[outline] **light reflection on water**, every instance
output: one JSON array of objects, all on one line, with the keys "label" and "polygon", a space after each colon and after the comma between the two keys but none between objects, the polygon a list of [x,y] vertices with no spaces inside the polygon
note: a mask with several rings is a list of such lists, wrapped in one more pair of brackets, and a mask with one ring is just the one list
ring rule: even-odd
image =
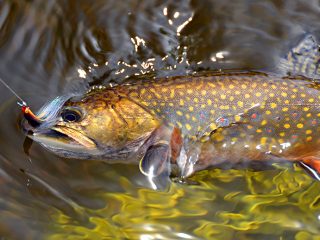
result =
[{"label": "light reflection on water", "polygon": [[[35,143],[31,146],[29,158],[23,150],[24,135],[19,129],[19,112],[15,100],[6,89],[0,87],[1,94],[0,141],[0,235],[12,239],[116,239],[294,239],[308,239],[319,234],[319,219],[320,213],[319,184],[298,167],[287,164],[259,167],[264,170],[236,169],[227,170],[215,169],[198,172],[192,179],[199,185],[186,185],[172,183],[167,191],[153,191],[148,180],[140,174],[137,166],[131,165],[61,159],[48,153]],[[304,32],[319,32],[319,7],[317,1],[214,1],[82,1],[28,1],[8,0],[1,3],[0,34],[1,76],[34,108],[38,108],[51,98],[64,92],[82,79],[86,79],[93,84],[119,83],[128,77],[139,77],[143,74],[149,78],[190,73],[194,71],[237,68],[246,69],[272,69],[278,56],[285,53]]]}]

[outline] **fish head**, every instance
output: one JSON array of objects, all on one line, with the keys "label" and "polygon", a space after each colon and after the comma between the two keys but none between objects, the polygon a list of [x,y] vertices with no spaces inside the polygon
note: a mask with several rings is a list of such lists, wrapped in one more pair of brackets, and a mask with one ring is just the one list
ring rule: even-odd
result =
[{"label": "fish head", "polygon": [[116,157],[119,155],[127,155],[138,150],[160,124],[156,118],[141,106],[112,89],[107,90],[91,91],[82,96],[67,97],[53,100],[47,104],[36,114],[41,120],[40,126],[31,126],[30,121],[25,119],[22,125],[25,130],[29,132],[28,136],[46,148],[61,156],[73,158],[85,158],[83,159]]}]

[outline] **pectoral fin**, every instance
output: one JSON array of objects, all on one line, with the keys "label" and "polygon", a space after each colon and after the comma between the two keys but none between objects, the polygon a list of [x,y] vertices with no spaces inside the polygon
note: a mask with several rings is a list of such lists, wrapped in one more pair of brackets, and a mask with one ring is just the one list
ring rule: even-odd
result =
[{"label": "pectoral fin", "polygon": [[320,181],[320,158],[314,157],[310,156],[312,157],[305,158],[301,161],[299,162],[302,167],[315,179]]},{"label": "pectoral fin", "polygon": [[170,156],[170,147],[168,142],[164,141],[161,141],[149,147],[146,152],[139,165],[140,171],[145,175],[152,178],[158,176],[169,169],[170,164],[169,160]]}]

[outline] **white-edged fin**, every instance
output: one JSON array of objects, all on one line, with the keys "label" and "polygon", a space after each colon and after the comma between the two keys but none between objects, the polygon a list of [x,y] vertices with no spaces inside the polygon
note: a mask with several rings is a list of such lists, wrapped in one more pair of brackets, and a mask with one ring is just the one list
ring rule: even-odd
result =
[{"label": "white-edged fin", "polygon": [[149,147],[145,154],[145,155],[140,162],[139,166],[141,173],[142,173],[149,178],[153,178],[158,176],[164,171],[168,171],[170,152],[170,147],[168,143],[164,141],[161,141]]},{"label": "white-edged fin", "polygon": [[292,75],[301,75],[309,78],[313,78],[320,79],[320,70],[319,66],[320,60],[320,56],[319,45],[314,36],[310,34],[308,34],[299,42],[297,46],[290,51],[285,58],[280,59],[278,67],[281,72],[285,74]]}]

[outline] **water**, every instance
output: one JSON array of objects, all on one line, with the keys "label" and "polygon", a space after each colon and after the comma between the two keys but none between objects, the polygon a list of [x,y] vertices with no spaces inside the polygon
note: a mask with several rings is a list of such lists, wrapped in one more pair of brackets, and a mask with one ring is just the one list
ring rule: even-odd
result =
[{"label": "water", "polygon": [[[271,167],[265,167],[223,170],[213,169],[199,172],[191,178],[199,185],[184,185],[173,183],[167,191],[154,191],[135,165],[114,164],[58,158],[35,144],[30,147],[29,156],[25,152],[28,143],[19,128],[20,111],[16,105],[16,100],[6,88],[0,86],[0,185],[0,239],[232,239],[311,239],[316,236],[320,237],[319,221],[320,217],[320,185],[297,166],[289,164],[275,164]],[[319,2],[315,0],[267,1],[240,0],[236,1],[205,0],[191,1],[108,1],[104,0],[86,1],[2,0],[0,4],[0,76],[22,96],[35,110],[50,99],[64,92],[76,89],[86,81],[92,84],[105,84],[122,81],[128,77],[181,75],[203,70],[228,69],[256,69],[272,71],[278,59],[306,33],[313,33],[319,37],[320,13]]]}]

